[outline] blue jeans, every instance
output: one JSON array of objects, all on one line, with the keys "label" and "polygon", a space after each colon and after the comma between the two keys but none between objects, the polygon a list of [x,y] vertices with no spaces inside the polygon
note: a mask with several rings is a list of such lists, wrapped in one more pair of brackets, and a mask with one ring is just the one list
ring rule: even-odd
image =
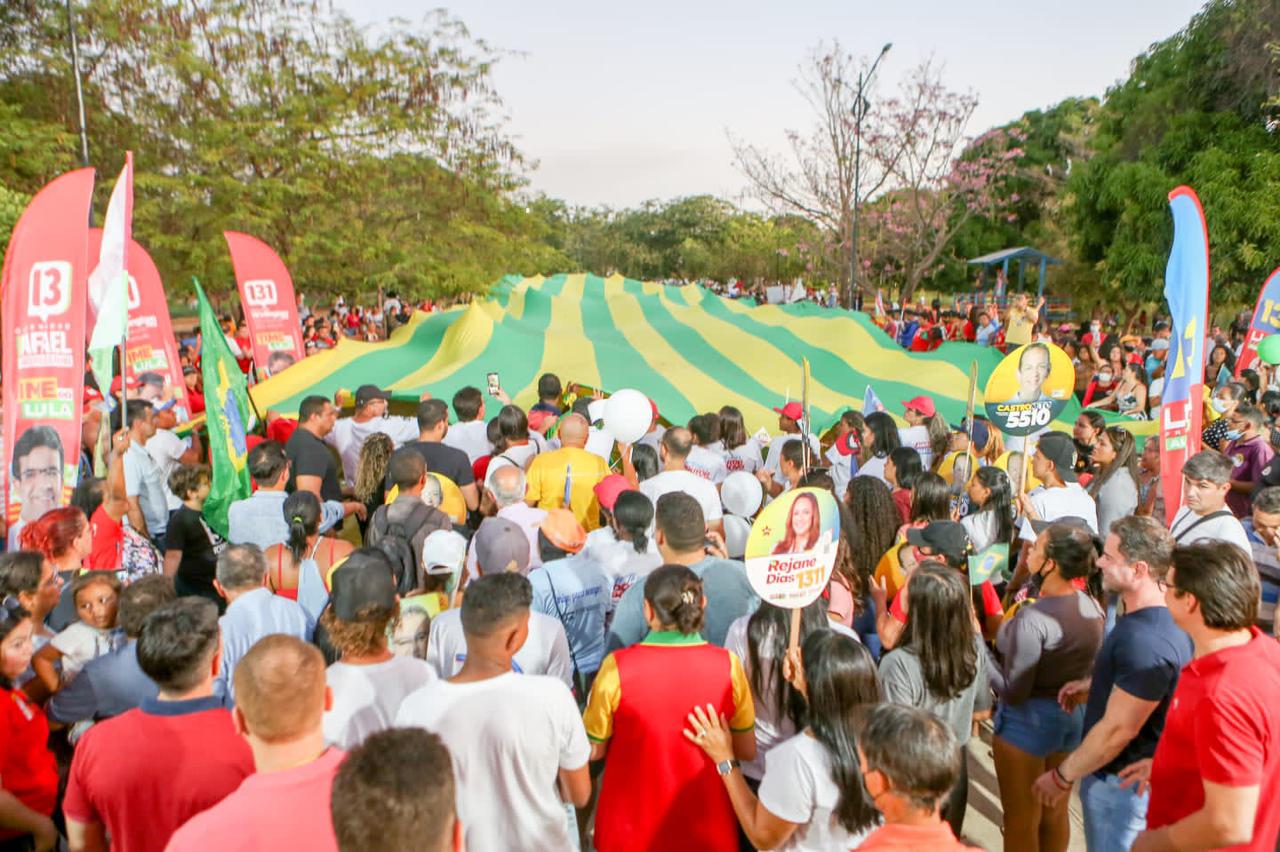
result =
[{"label": "blue jeans", "polygon": [[1089,852],[1127,852],[1140,832],[1145,829],[1149,794],[1136,795],[1136,784],[1122,789],[1119,777],[1113,774],[1104,775],[1100,772],[1091,774],[1082,779],[1079,792],[1083,811],[1086,844]]}]

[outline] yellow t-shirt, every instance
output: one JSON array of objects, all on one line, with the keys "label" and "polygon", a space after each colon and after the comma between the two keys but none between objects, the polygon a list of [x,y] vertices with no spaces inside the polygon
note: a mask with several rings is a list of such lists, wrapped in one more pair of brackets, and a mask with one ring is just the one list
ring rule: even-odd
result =
[{"label": "yellow t-shirt", "polygon": [[601,457],[580,448],[566,447],[536,456],[528,469],[526,503],[537,508],[548,509],[565,507],[566,478],[569,480],[569,508],[587,532],[599,527],[599,504],[593,488],[609,473],[608,465]]},{"label": "yellow t-shirt", "polygon": [[1015,307],[1009,308],[1007,315],[1007,324],[1005,336],[1006,343],[1011,348],[1016,345],[1023,345],[1031,342],[1031,335],[1034,324],[1038,318],[1038,311],[1033,307],[1029,306],[1024,310],[1020,310]]}]

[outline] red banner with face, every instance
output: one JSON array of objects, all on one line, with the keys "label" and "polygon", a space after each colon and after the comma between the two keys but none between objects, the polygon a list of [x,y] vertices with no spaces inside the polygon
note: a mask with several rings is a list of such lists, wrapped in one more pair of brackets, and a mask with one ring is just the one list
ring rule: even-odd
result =
[{"label": "red banner with face", "polygon": [[3,371],[3,468],[1,475],[10,548],[15,548],[21,528],[51,509],[66,505],[75,483],[80,449],[85,369],[87,282],[90,265],[88,250],[88,224],[94,181],[94,169],[81,169],[56,178],[32,199],[13,230],[0,277],[0,309],[4,316],[3,343],[0,361]]},{"label": "red banner with face", "polygon": [[303,348],[300,323],[293,283],[285,264],[272,249],[260,240],[242,233],[228,231],[223,234],[227,241],[252,342],[252,354],[260,378],[277,374],[302,358]]}]

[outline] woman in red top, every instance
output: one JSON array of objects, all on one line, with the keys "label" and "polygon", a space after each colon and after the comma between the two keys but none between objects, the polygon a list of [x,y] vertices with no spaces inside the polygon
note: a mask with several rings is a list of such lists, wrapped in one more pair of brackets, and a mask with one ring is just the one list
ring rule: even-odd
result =
[{"label": "woman in red top", "polygon": [[58,833],[50,817],[56,803],[58,779],[54,756],[47,747],[49,728],[43,711],[14,686],[14,680],[28,669],[33,653],[33,617],[20,604],[16,597],[9,595],[0,604],[0,787],[0,848],[29,848],[19,844],[29,836],[34,850],[52,850],[58,842]]},{"label": "woman in red top", "polygon": [[592,744],[592,759],[607,758],[601,785],[596,818],[595,847],[602,852],[621,850],[690,849],[730,852],[738,848],[737,823],[729,797],[719,776],[733,770],[730,760],[716,766],[707,762],[699,748],[682,736],[690,706],[711,706],[728,721],[735,758],[751,760],[755,755],[754,710],[749,685],[740,660],[729,651],[709,644],[700,635],[706,603],[700,578],[684,565],[664,565],[649,575],[644,584],[644,613],[651,631],[642,642],[608,655],[598,671],[583,719]]}]

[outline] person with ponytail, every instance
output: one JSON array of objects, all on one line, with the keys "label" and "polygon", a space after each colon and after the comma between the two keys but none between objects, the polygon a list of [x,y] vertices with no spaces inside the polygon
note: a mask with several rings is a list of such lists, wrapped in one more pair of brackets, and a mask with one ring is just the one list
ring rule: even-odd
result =
[{"label": "person with ponytail", "polygon": [[[668,564],[658,568],[645,579],[643,612],[650,631],[642,641],[607,655],[593,685],[584,718],[594,760],[605,759],[595,823],[595,847],[600,851],[664,849],[693,849],[731,852],[739,847],[733,806],[718,776],[731,770],[737,761],[755,758],[754,709],[750,686],[738,656],[701,638],[706,602],[700,577],[684,565]],[[690,706],[708,707],[725,721],[728,755],[718,769],[680,738]]]},{"label": "person with ponytail", "polygon": [[995,543],[1012,541],[1014,531],[1010,480],[1006,472],[993,466],[980,467],[969,483],[967,489],[971,510],[960,522],[969,538],[974,553],[980,553]]},{"label": "person with ponytail", "polygon": [[93,535],[85,513],[78,507],[68,506],[50,510],[36,520],[24,526],[20,534],[21,549],[36,551],[53,564],[63,587],[59,602],[46,620],[49,626],[55,633],[78,621],[75,604],[70,592],[71,581],[82,569],[92,550]]},{"label": "person with ponytail", "polygon": [[855,848],[880,821],[875,805],[864,786],[858,758],[856,725],[862,711],[885,700],[870,651],[850,637],[826,628],[809,632],[797,653],[790,653],[784,666],[787,680],[801,698],[804,710],[799,733],[773,747],[768,755],[757,798],[732,762],[732,734],[723,716],[714,708],[696,704],[688,716],[684,736],[702,749],[713,765],[730,767],[721,777],[741,826],[751,844],[760,849],[819,850]]},{"label": "person with ponytail", "polygon": [[[911,575],[907,587],[910,617],[895,648],[881,660],[879,669],[889,701],[927,710],[951,727],[961,748],[970,738],[976,713],[984,715],[991,705],[983,640],[976,630],[969,585],[962,574],[941,563],[925,562]],[[968,772],[963,760],[959,779],[943,806],[943,816],[958,838],[961,834],[968,797]]]},{"label": "person with ponytail", "polygon": [[299,602],[314,625],[329,598],[329,579],[333,569],[355,549],[349,542],[333,537],[322,538],[319,533],[321,503],[313,492],[298,490],[284,501],[283,512],[289,528],[288,538],[285,543],[271,546],[265,553],[268,563],[267,587],[275,593]]},{"label": "person with ponytail", "polygon": [[[601,493],[605,484],[613,480],[611,475],[595,487],[608,525],[588,533],[585,554],[598,564],[613,583],[609,608],[610,615],[626,590],[646,577],[663,562],[656,545],[648,533],[655,517],[653,504],[646,495],[636,490],[627,489],[617,493]],[[611,506],[604,505],[612,497]]]}]

